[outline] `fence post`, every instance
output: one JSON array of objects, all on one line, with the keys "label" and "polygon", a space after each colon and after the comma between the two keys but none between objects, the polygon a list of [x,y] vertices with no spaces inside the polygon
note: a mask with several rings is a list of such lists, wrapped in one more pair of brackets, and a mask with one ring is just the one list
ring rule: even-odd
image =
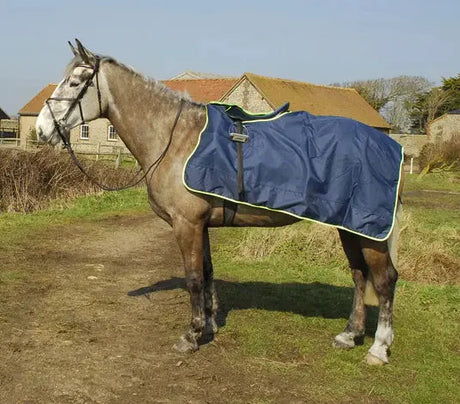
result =
[{"label": "fence post", "polygon": [[413,174],[413,163],[414,159],[415,158],[411,157],[410,162],[410,174]]},{"label": "fence post", "polygon": [[115,166],[118,169],[120,167],[121,161],[121,149],[118,149],[118,150]]},{"label": "fence post", "polygon": [[100,144],[101,146],[100,142],[97,143],[96,152],[96,161],[100,160],[99,159],[100,149]]}]

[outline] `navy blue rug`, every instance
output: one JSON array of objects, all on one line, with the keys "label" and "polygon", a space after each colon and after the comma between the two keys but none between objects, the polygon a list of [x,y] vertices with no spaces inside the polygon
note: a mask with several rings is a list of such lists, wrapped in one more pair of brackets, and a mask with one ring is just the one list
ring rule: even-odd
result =
[{"label": "navy blue rug", "polygon": [[244,178],[245,193],[244,200],[239,200],[237,181],[237,144],[230,139],[230,134],[236,130],[236,124],[225,112],[230,106],[223,104],[208,104],[207,109],[207,123],[201,134],[197,146],[184,167],[183,184],[191,191],[213,195],[236,202],[282,212],[303,219],[307,219],[342,228],[372,239],[383,240],[389,236],[394,221],[402,163],[402,147],[383,132],[351,119],[329,116],[316,116],[304,111],[285,113],[267,120],[243,121],[244,133],[249,136],[248,142],[243,144]]}]

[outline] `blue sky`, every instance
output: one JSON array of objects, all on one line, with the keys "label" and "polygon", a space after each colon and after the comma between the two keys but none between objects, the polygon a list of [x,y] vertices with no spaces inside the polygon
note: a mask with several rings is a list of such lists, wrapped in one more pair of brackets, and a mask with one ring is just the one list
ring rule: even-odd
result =
[{"label": "blue sky", "polygon": [[460,71],[460,0],[303,0],[277,1],[267,0],[227,1],[207,0],[199,1],[95,0],[61,1],[41,0],[0,0],[0,52],[2,64],[0,78],[0,108],[13,115],[48,83],[59,81],[71,55],[67,41],[77,37],[93,52],[112,56],[153,78],[167,79],[185,70],[191,70],[237,76],[247,72],[323,84],[402,75],[422,76],[438,84],[442,77],[456,76]]}]

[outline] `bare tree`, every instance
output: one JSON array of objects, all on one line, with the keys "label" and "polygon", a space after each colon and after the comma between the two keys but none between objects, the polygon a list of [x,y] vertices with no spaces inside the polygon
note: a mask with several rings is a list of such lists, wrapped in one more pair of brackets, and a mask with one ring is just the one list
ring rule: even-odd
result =
[{"label": "bare tree", "polygon": [[411,118],[410,114],[420,95],[426,93],[431,89],[432,85],[426,78],[418,76],[399,76],[394,78],[384,79],[362,80],[338,84],[341,86],[355,88],[366,101],[384,117],[395,130],[402,131],[409,131],[411,124]]},{"label": "bare tree", "polygon": [[445,91],[441,88],[433,88],[429,95],[426,99],[427,122],[429,122],[434,119],[438,115],[438,111],[450,100],[451,94],[447,91]]}]

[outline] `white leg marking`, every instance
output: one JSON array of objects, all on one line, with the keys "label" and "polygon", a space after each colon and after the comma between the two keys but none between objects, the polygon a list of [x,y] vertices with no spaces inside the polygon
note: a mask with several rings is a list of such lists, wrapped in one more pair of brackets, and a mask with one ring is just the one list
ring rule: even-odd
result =
[{"label": "white leg marking", "polygon": [[369,353],[379,359],[384,363],[388,363],[388,355],[387,350],[391,345],[394,339],[393,328],[387,324],[383,324],[379,322],[375,336],[375,340],[374,343],[369,350]]}]

